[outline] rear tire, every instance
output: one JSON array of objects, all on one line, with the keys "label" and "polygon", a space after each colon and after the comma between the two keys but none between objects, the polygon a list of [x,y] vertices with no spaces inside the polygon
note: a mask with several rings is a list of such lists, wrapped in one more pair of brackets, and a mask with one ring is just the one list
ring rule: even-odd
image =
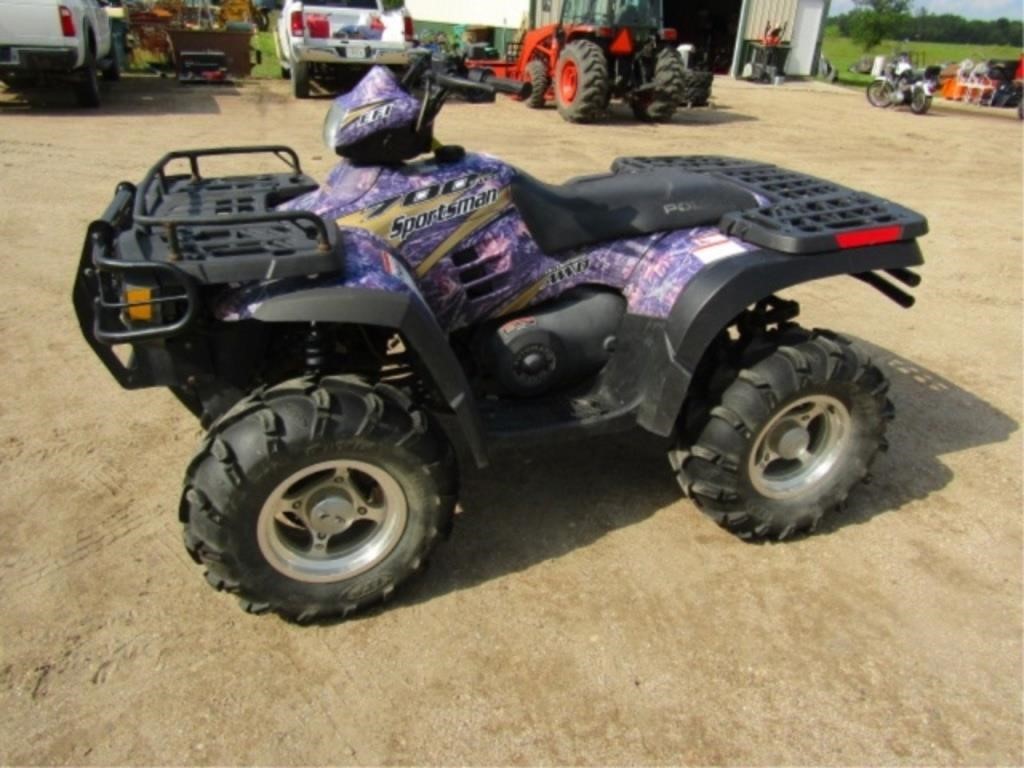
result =
[{"label": "rear tire", "polygon": [[456,492],[456,467],[449,441],[399,391],[383,386],[374,387],[339,377],[293,380],[242,400],[215,424],[187,470],[180,510],[186,548],[196,562],[206,566],[206,578],[213,587],[236,594],[247,611],[273,611],[291,620],[304,621],[327,616],[342,616],[390,597],[397,586],[422,568],[437,539],[450,528]]},{"label": "rear tire", "polygon": [[814,531],[823,515],[843,505],[853,486],[864,480],[877,453],[886,448],[885,431],[893,406],[886,396],[889,384],[883,373],[852,343],[830,332],[803,333],[790,344],[778,346],[770,355],[739,374],[707,416],[695,443],[669,454],[683,492],[721,526],[743,538],[772,538],[781,540],[800,532]]},{"label": "rear tire", "polygon": [[544,108],[546,101],[546,94],[551,84],[547,66],[544,61],[536,59],[529,62],[525,70],[525,80],[531,84],[531,92],[525,101],[528,107],[534,109]]},{"label": "rear tire", "polygon": [[588,123],[596,121],[603,114],[609,90],[607,63],[604,53],[599,46],[589,40],[578,40],[567,45],[559,57],[555,77],[555,94],[558,111],[565,120],[576,123]]},{"label": "rear tire", "polygon": [[631,104],[635,115],[639,120],[661,122],[670,121],[684,95],[684,80],[686,72],[680,55],[674,49],[664,49],[659,52],[656,62],[654,77],[654,95],[649,100],[634,99]]},{"label": "rear tire", "polygon": [[291,77],[292,91],[295,98],[300,99],[308,99],[310,95],[310,83],[309,66],[306,62],[298,61],[293,61],[291,69]]},{"label": "rear tire", "polygon": [[917,115],[924,115],[930,110],[932,103],[932,97],[926,93],[923,89],[917,89],[913,94],[911,100],[911,111]]},{"label": "rear tire", "polygon": [[689,70],[683,73],[683,86],[679,103],[694,108],[707,106],[710,101],[713,79],[713,74],[709,72],[701,72]]},{"label": "rear tire", "polygon": [[86,108],[98,108],[101,102],[99,84],[98,68],[95,55],[95,50],[90,40],[87,50],[85,63],[80,73],[80,79],[75,88],[76,99],[79,105]]},{"label": "rear tire", "polygon": [[119,62],[116,51],[112,47],[107,66],[102,70],[102,80],[109,82],[115,82],[120,80],[121,75]]}]

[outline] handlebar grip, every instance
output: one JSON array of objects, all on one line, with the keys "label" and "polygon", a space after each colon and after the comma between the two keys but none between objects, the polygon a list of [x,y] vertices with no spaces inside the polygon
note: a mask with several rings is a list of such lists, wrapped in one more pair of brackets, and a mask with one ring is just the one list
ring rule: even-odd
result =
[{"label": "handlebar grip", "polygon": [[511,79],[493,76],[485,79],[486,84],[494,88],[496,91],[512,95],[522,99],[526,98],[531,94],[532,90],[530,83]]},{"label": "handlebar grip", "polygon": [[472,80],[438,73],[434,75],[435,81],[440,85],[453,90],[473,91],[493,96],[495,92],[495,88],[489,83],[477,82]]}]

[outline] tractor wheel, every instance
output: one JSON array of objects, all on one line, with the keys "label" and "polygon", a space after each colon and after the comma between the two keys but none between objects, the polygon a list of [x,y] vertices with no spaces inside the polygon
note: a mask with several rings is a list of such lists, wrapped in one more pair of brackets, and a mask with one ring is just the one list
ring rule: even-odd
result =
[{"label": "tractor wheel", "polygon": [[550,79],[547,66],[543,60],[535,59],[528,64],[525,70],[525,80],[531,84],[531,93],[525,100],[528,107],[535,109],[544,108],[546,94],[550,86]]},{"label": "tractor wheel", "polygon": [[186,549],[206,570],[206,579],[214,588],[237,594],[244,609],[253,612],[271,611],[300,622],[327,616],[342,616],[390,597],[397,586],[422,568],[437,539],[450,528],[456,492],[456,468],[449,440],[400,391],[384,386],[372,387],[346,377],[293,380],[244,399],[215,424],[187,470],[180,510]]},{"label": "tractor wheel", "polygon": [[685,71],[683,77],[683,86],[681,90],[680,104],[692,107],[703,107],[709,105],[713,79],[713,74],[709,72]]},{"label": "tractor wheel", "polygon": [[684,79],[686,72],[680,55],[674,49],[663,49],[657,57],[654,76],[654,93],[646,98],[634,98],[631,102],[635,117],[644,121],[664,122],[670,120],[682,98]]},{"label": "tractor wheel", "polygon": [[597,120],[603,112],[609,89],[607,63],[604,53],[600,47],[591,41],[579,40],[567,45],[558,59],[555,81],[555,94],[558,111],[565,120],[576,123],[588,123]]},{"label": "tractor wheel", "polygon": [[886,395],[889,384],[883,373],[852,343],[830,332],[800,332],[761,361],[742,371],[705,418],[696,442],[669,454],[682,488],[709,517],[742,538],[786,538],[795,533],[814,530],[824,514],[842,506],[854,485],[866,479],[870,463],[886,445],[884,433],[893,408]]}]

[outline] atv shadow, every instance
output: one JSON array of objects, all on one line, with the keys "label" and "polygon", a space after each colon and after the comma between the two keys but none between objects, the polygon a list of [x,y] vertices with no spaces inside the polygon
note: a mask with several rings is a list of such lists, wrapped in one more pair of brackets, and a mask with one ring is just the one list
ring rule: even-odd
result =
[{"label": "atv shadow", "polygon": [[896,511],[912,502],[922,500],[943,489],[954,479],[954,473],[941,459],[946,455],[1007,441],[1021,427],[1016,421],[980,397],[938,374],[892,352],[859,338],[855,342],[867,351],[891,381],[890,397],[896,406],[896,419],[887,433],[889,444],[888,455],[882,455],[874,466],[871,484],[851,495],[849,506],[843,514],[826,516],[817,534],[830,534],[847,526],[866,523],[878,515]]},{"label": "atv shadow", "polygon": [[[493,456],[491,469],[477,471],[463,453],[461,513],[457,517],[451,541],[440,547],[427,574],[405,586],[396,598],[396,605],[415,604],[524,570],[590,545],[613,531],[638,524],[679,500],[680,495],[666,458],[667,441],[639,432],[530,449],[508,450]],[[941,458],[948,454],[1006,441],[1020,426],[1012,419],[973,393],[920,366],[872,344],[858,340],[891,379],[897,419],[889,433],[891,450],[876,463],[873,482],[855,491],[845,512],[828,515],[813,537],[833,534],[850,525],[859,525],[943,490],[955,476]],[[700,515],[692,504],[684,503],[686,513]],[[363,614],[372,617],[387,606]]]}]

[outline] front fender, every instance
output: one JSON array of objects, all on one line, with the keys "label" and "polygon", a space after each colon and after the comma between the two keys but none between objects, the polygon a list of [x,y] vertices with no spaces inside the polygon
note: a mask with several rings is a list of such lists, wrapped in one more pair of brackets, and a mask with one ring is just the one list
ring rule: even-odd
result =
[{"label": "front fender", "polygon": [[638,423],[647,430],[666,437],[672,433],[695,371],[714,339],[751,305],[783,289],[814,280],[846,274],[858,277],[885,292],[879,284],[889,285],[880,276],[872,274],[875,270],[895,270],[922,265],[923,257],[915,241],[836,251],[809,255],[792,255],[766,250],[754,251],[719,261],[702,270],[685,289],[673,307],[655,352],[661,359],[655,375],[650,376],[638,416]]},{"label": "front fender", "polygon": [[419,359],[456,417],[460,428],[477,465],[484,468],[487,464],[482,425],[476,403],[463,370],[451,348],[446,335],[422,300],[416,294],[383,291],[347,286],[323,286],[271,297],[250,308],[250,317],[261,322],[339,323],[374,326],[392,329],[399,333]]}]

